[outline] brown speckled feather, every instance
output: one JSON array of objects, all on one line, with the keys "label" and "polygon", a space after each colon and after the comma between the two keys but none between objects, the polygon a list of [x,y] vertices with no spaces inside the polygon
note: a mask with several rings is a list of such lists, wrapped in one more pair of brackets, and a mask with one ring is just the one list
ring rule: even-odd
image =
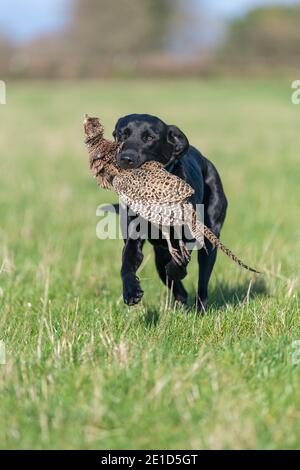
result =
[{"label": "brown speckled feather", "polygon": [[121,195],[130,196],[132,200],[147,204],[160,204],[181,202],[187,199],[194,194],[194,190],[183,180],[174,175],[167,173],[162,164],[153,161],[145,163],[142,167],[136,169],[129,172],[118,175],[114,178],[113,185],[117,193]]}]

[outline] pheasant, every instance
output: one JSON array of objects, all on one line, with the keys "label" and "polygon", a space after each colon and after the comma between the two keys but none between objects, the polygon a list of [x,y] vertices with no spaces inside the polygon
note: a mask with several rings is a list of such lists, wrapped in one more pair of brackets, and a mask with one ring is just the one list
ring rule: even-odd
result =
[{"label": "pheasant", "polygon": [[192,187],[180,178],[166,171],[161,163],[153,161],[144,163],[141,167],[134,169],[120,169],[117,165],[116,156],[123,145],[103,138],[104,129],[98,118],[90,117],[86,114],[84,118],[85,143],[88,150],[90,165],[93,174],[101,187],[114,190],[129,208],[149,222],[159,226],[167,242],[170,254],[177,264],[181,265],[188,259],[190,255],[182,240],[179,240],[180,251],[174,248],[171,243],[169,231],[165,227],[172,226],[176,227],[186,225],[197,242],[203,246],[203,237],[207,238],[214,247],[218,248],[240,266],[255,273],[260,273],[247,265],[219,240],[217,236],[205,225],[197,220],[196,213],[193,206],[188,200],[194,193]]}]

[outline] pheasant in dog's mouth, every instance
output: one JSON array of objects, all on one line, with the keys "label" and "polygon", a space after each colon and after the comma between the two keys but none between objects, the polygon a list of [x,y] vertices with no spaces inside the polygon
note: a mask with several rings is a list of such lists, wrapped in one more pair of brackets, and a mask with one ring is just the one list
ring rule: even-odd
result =
[{"label": "pheasant in dog's mouth", "polygon": [[104,129],[98,117],[89,117],[86,113],[84,120],[85,141],[88,151],[91,170],[101,188],[114,190],[129,208],[144,219],[159,227],[167,241],[169,252],[178,265],[182,265],[188,261],[190,254],[183,241],[179,240],[180,251],[172,246],[168,226],[178,227],[187,226],[192,235],[203,248],[205,236],[214,246],[222,251],[231,259],[242,267],[255,273],[260,273],[242,261],[216,237],[214,233],[204,224],[197,220],[195,209],[188,199],[195,193],[192,187],[182,179],[168,172],[161,163],[154,161],[145,162],[141,167],[133,169],[122,169],[118,167],[116,157],[123,144],[106,140],[103,135]]}]

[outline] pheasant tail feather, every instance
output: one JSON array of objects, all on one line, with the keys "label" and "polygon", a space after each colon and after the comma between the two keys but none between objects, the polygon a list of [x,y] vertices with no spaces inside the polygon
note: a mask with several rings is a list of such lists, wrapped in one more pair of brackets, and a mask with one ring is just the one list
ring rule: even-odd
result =
[{"label": "pheasant tail feather", "polygon": [[197,241],[201,241],[204,235],[211,243],[214,247],[218,248],[223,252],[233,261],[243,268],[249,271],[253,272],[257,274],[261,274],[260,272],[251,267],[246,264],[233,253],[230,249],[226,247],[212,231],[205,225],[196,221],[196,214],[194,214],[192,231],[193,235]]}]

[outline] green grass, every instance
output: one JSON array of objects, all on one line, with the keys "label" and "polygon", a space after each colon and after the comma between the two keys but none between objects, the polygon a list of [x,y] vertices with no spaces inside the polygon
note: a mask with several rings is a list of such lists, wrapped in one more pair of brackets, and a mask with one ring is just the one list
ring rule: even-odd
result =
[{"label": "green grass", "polygon": [[[0,366],[0,448],[115,448],[236,448],[296,448],[300,446],[300,366],[292,363],[293,341],[300,339],[299,296],[300,227],[299,222],[299,128],[300,108],[290,103],[290,82],[215,81],[92,82],[56,84],[7,84],[7,106],[0,106],[1,182],[0,262],[4,265],[0,275],[0,338],[6,343],[7,363]],[[102,117],[109,135],[118,116],[133,112],[153,113],[181,127],[197,147],[215,163],[221,173],[229,203],[228,215],[222,235],[223,241],[245,260],[267,273],[260,280],[241,270],[220,252],[210,285],[210,309],[204,318],[173,307],[155,272],[151,248],[147,246],[140,276],[146,294],[141,305],[131,309],[123,305],[119,273],[122,241],[99,241],[95,236],[97,204],[114,200],[116,196],[98,189],[88,170],[86,151],[82,142],[82,116],[85,111]],[[192,297],[197,284],[197,266],[194,258],[185,283]]]}]

